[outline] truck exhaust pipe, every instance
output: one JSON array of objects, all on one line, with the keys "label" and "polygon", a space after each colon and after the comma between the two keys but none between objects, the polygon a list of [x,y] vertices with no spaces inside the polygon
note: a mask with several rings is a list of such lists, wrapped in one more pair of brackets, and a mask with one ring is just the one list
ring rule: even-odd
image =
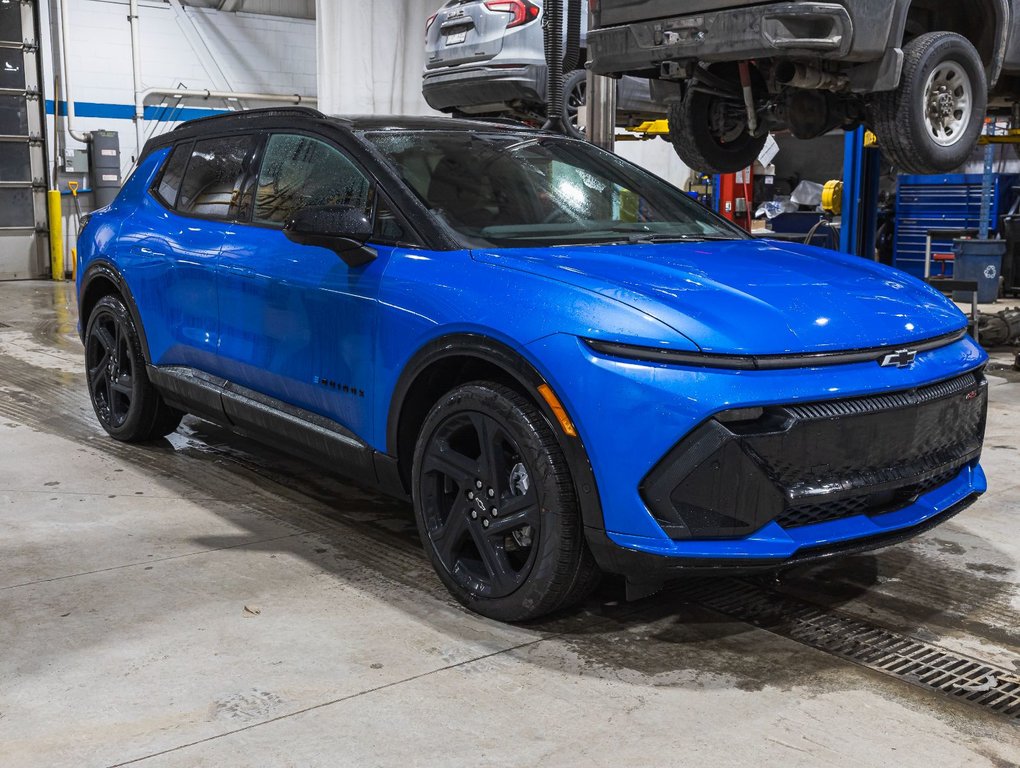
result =
[{"label": "truck exhaust pipe", "polygon": [[844,89],[848,83],[848,79],[845,75],[827,72],[821,69],[800,63],[781,61],[776,65],[774,73],[777,82],[790,87],[811,90],[827,90],[836,91]]}]

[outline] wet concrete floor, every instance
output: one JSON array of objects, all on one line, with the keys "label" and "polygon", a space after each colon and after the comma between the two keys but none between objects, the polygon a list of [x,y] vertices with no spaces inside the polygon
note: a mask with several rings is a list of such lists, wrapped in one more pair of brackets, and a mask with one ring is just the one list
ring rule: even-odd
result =
[{"label": "wet concrete floor", "polygon": [[[72,289],[64,283],[0,283],[0,766],[478,766],[919,766],[1020,766],[1020,724],[712,610],[682,586],[635,603],[624,602],[619,584],[609,581],[577,612],[525,627],[496,624],[466,612],[445,593],[421,552],[409,505],[369,493],[197,419],[187,418],[178,433],[152,446],[126,446],[108,438],[95,421],[85,390]],[[951,522],[904,545],[790,573],[774,590],[779,595],[1020,673],[1020,385],[995,379],[985,462],[992,489],[979,503]]]}]

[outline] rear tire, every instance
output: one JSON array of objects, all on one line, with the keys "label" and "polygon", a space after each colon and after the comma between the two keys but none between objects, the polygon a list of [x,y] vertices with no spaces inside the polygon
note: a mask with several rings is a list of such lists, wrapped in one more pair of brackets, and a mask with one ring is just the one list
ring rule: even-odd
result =
[{"label": "rear tire", "polygon": [[894,91],[877,94],[870,109],[873,128],[888,159],[902,172],[920,174],[944,173],[956,169],[968,160],[981,133],[987,108],[987,81],[980,55],[967,39],[955,33],[935,32],[919,36],[904,47],[904,66],[900,86]]},{"label": "rear tire", "polygon": [[426,553],[447,589],[462,605],[489,618],[510,622],[530,620],[576,604],[594,588],[600,574],[585,541],[571,474],[554,432],[534,403],[513,389],[491,382],[474,382],[454,388],[433,407],[419,433],[414,458],[412,484],[416,521]]},{"label": "rear tire", "polygon": [[587,71],[582,69],[572,71],[565,76],[563,82],[563,103],[562,122],[570,136],[577,138],[584,138],[586,131],[578,126],[579,111],[585,107],[587,99]]},{"label": "rear tire", "polygon": [[114,438],[126,442],[143,442],[160,438],[176,430],[184,414],[166,404],[148,379],[138,334],[131,316],[121,299],[113,294],[99,298],[88,319],[85,337],[86,376],[91,402],[101,426]]},{"label": "rear tire", "polygon": [[[746,108],[742,101],[730,100],[689,87],[681,101],[670,104],[668,118],[671,142],[677,154],[691,169],[704,173],[736,173],[752,165],[761,153],[767,140],[767,134],[755,138],[747,130]],[[712,68],[713,73],[737,82],[735,65],[720,65]],[[724,124],[727,130],[720,130],[719,125]]]}]

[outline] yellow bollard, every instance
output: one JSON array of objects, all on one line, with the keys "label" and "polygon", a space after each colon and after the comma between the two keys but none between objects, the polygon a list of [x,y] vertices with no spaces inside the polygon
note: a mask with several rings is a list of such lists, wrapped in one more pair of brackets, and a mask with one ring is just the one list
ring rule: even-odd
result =
[{"label": "yellow bollard", "polygon": [[47,195],[47,200],[49,223],[50,257],[52,280],[64,280],[64,274],[62,211],[61,195],[59,190],[48,190]]}]

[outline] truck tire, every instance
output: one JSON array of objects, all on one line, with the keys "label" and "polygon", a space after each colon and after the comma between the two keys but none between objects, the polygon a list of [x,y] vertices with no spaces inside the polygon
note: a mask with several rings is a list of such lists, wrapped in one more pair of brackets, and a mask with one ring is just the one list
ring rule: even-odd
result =
[{"label": "truck tire", "polygon": [[[743,101],[732,101],[689,87],[683,99],[670,105],[668,116],[671,143],[680,159],[693,170],[705,173],[736,173],[752,165],[760,154],[767,140],[767,134],[757,137],[748,133],[746,115],[739,117],[744,108]],[[726,110],[731,127],[725,136],[713,127],[720,110]],[[736,64],[713,67],[713,74],[731,77],[736,82]]]},{"label": "truck tire", "polygon": [[963,36],[948,32],[934,32],[918,36],[904,47],[905,61],[900,85],[896,90],[877,94],[870,108],[872,126],[888,159],[902,172],[921,174],[946,173],[967,162],[982,131],[987,107],[987,81],[982,61],[974,46]]}]

